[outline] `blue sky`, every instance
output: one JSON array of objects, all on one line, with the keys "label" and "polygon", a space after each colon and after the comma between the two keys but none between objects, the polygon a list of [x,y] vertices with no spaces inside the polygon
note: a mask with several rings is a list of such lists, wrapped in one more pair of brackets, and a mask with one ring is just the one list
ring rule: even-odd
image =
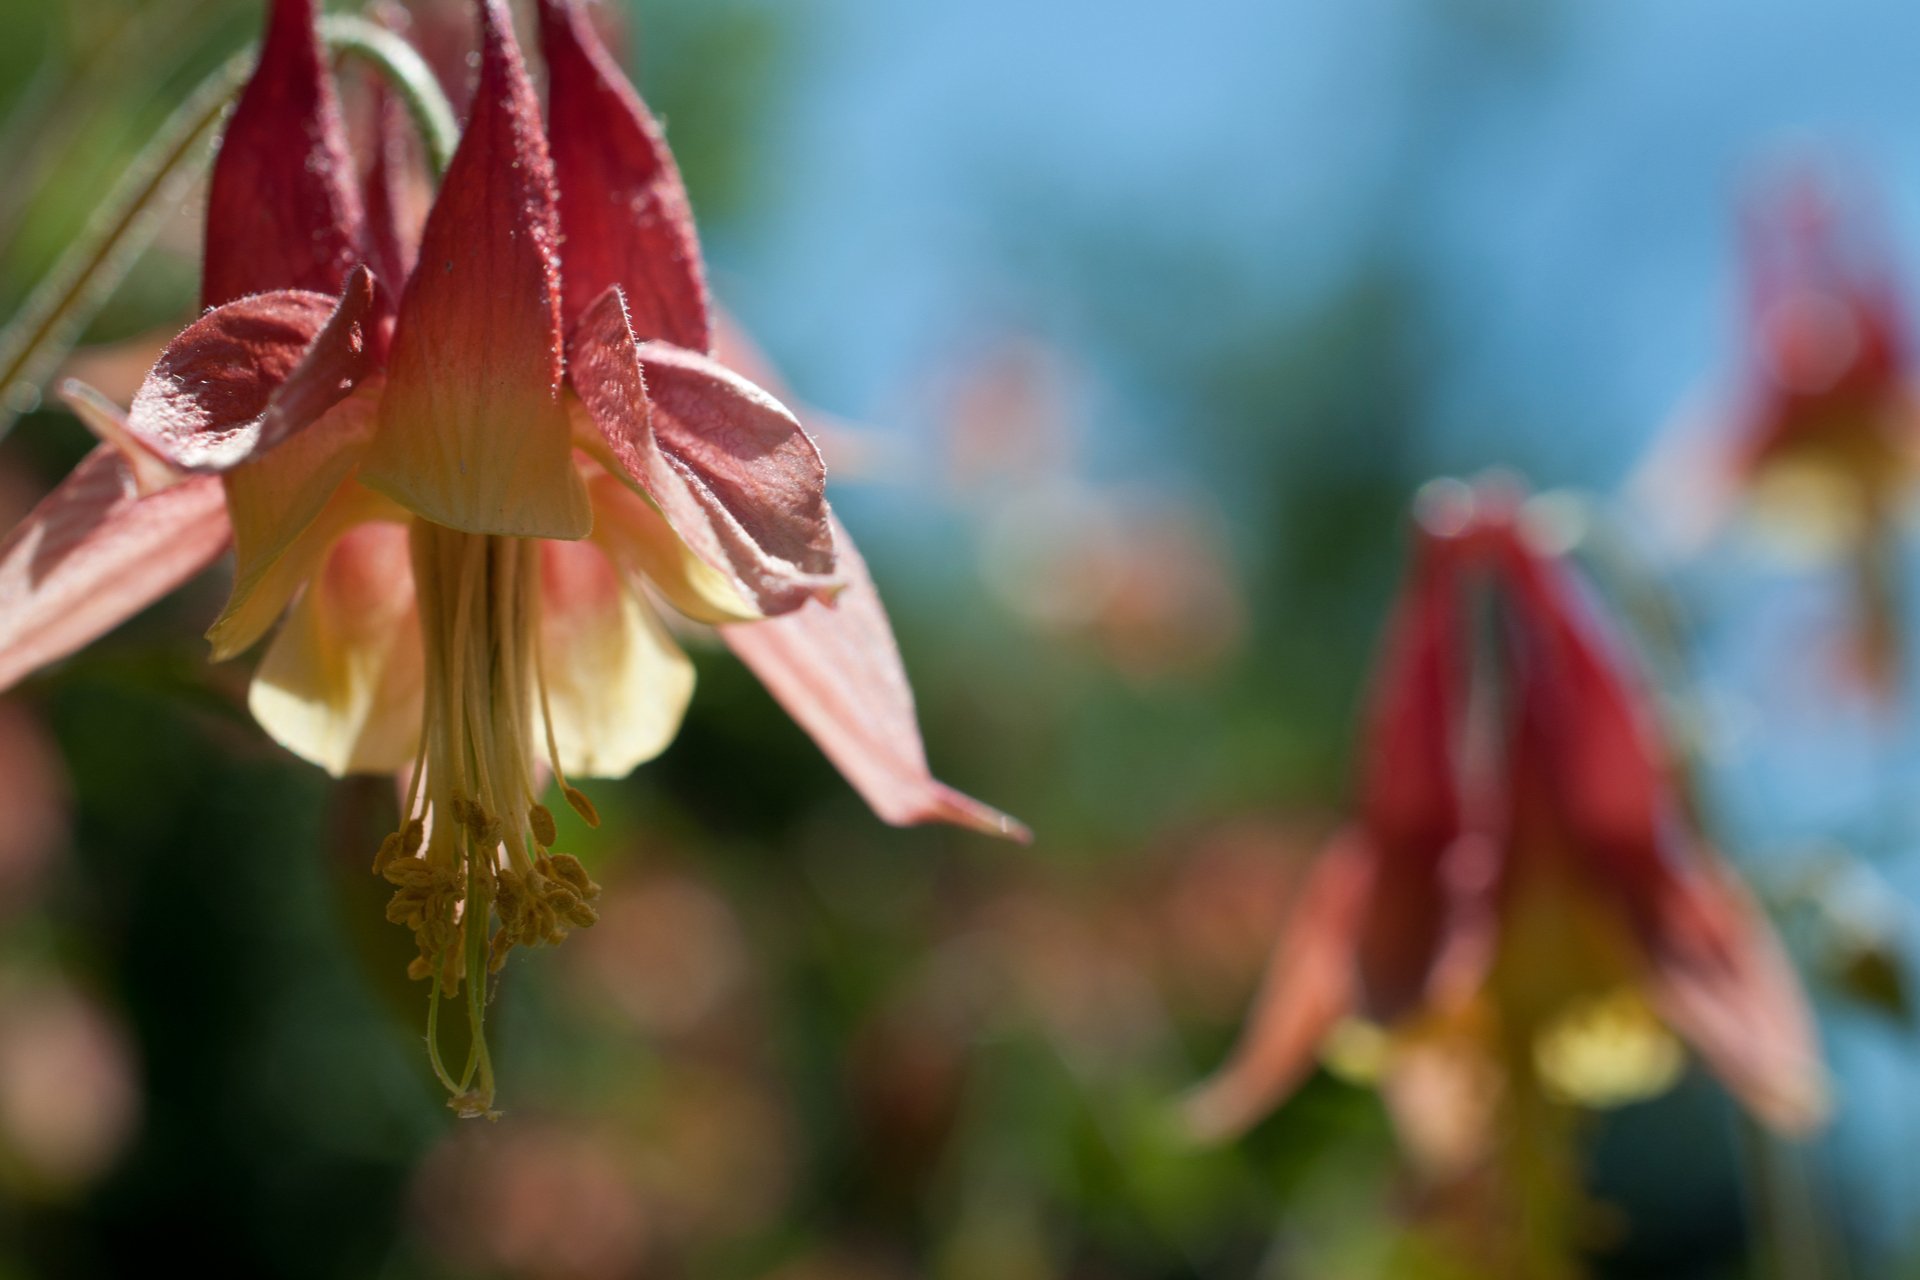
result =
[{"label": "blue sky", "polygon": [[1920,45],[1920,8],[1892,3],[1671,3],[1666,0],[1523,6],[1508,0],[1216,0],[1172,6],[1129,0],[977,0],[966,5],[897,4],[897,0],[813,0],[801,22],[791,92],[763,143],[765,208],[722,255],[723,283],[818,398],[857,415],[883,410],[968,328],[1035,306],[1007,223],[1043,210],[1077,224],[1154,225],[1225,256],[1280,305],[1306,305],[1383,246],[1402,254],[1429,285],[1447,385],[1432,411],[1437,462],[1465,466],[1516,446],[1563,479],[1617,480],[1681,395],[1731,358],[1734,312],[1728,227],[1743,177],[1803,140],[1831,147],[1877,183],[1900,242],[1920,242],[1920,153],[1910,138],[1920,101],[1911,55]]}]

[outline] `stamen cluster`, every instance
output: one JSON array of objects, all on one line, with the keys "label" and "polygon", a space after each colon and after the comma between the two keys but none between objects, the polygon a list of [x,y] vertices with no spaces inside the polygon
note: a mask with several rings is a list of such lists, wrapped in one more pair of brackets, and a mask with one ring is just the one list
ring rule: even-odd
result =
[{"label": "stamen cluster", "polygon": [[[419,951],[408,976],[433,982],[428,1035],[435,1068],[463,1113],[485,1113],[491,1104],[492,1075],[483,1033],[487,975],[500,972],[513,946],[558,945],[573,930],[595,924],[598,887],[575,856],[553,852],[558,823],[537,796],[545,780],[536,761],[536,715],[545,728],[548,765],[568,800],[591,825],[599,820],[588,800],[564,780],[542,672],[538,619],[540,548],[535,540],[464,533],[418,519],[409,532],[426,667],[420,746],[406,798],[402,828],[384,839],[373,869],[396,888],[386,916],[413,931]],[[472,1046],[466,1067],[457,1079],[441,1063],[437,1041],[438,1001],[457,997],[465,984]]]}]

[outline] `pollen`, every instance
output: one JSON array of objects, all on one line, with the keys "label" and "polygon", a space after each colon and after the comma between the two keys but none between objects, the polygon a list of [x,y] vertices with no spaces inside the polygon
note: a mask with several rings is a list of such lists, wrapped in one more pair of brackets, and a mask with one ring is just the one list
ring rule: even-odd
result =
[{"label": "pollen", "polygon": [[[539,564],[537,544],[527,539],[467,534],[417,520],[411,528],[411,554],[420,610],[426,686],[420,749],[406,797],[402,827],[382,840],[373,869],[394,888],[386,917],[412,931],[418,950],[408,975],[429,985],[428,1054],[455,1111],[462,1116],[491,1116],[494,1080],[484,1029],[490,975],[500,973],[512,948],[554,945],[598,920],[594,902],[600,891],[576,857],[553,851],[558,825],[537,794],[544,786],[536,718],[546,722],[547,765],[567,800],[589,823],[598,822],[591,805],[562,775],[541,669],[538,636]],[[456,1071],[440,1056],[440,1004],[454,999],[463,1003],[469,1033],[467,1061]]]},{"label": "pollen", "polygon": [[590,800],[580,791],[570,786],[563,786],[563,793],[568,803],[575,811],[590,827],[599,828],[600,819],[596,809]]},{"label": "pollen", "polygon": [[541,846],[551,848],[557,839],[557,827],[551,812],[544,805],[534,804],[528,812],[528,820],[536,842]]}]

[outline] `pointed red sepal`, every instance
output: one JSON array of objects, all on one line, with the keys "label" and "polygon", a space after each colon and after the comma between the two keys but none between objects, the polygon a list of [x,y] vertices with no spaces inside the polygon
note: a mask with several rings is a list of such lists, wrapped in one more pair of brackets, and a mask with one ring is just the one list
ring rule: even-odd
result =
[{"label": "pointed red sepal", "polygon": [[636,343],[618,289],[608,289],[581,320],[569,343],[570,379],[612,463],[653,502],[696,555],[727,578],[747,603],[765,615],[787,613],[838,588],[822,459],[799,423],[772,397],[709,358],[667,343]]},{"label": "pointed red sepal", "polygon": [[470,119],[427,220],[415,269],[396,321],[378,432],[362,466],[361,480],[426,519],[470,533],[570,538],[584,537],[592,524],[585,489],[573,465],[568,414],[561,400],[562,359],[556,217],[552,172],[535,97],[502,0],[482,0],[480,76]]},{"label": "pointed red sepal", "polygon": [[174,466],[189,471],[224,471],[261,454],[314,423],[370,373],[375,359],[368,340],[377,291],[370,273],[363,267],[354,269],[340,298],[308,292],[282,291],[248,296],[209,311],[170,343],[136,395],[128,414],[128,429],[144,445]]},{"label": "pointed red sepal", "polygon": [[917,723],[913,698],[886,614],[863,560],[837,519],[833,522],[838,568],[848,584],[830,605],[815,601],[784,617],[720,627],[721,636],[885,822],[900,826],[942,821],[1026,843],[1032,836],[1022,824],[942,784],[931,776]]},{"label": "pointed red sepal", "polygon": [[1654,708],[1612,634],[1565,562],[1529,546],[1522,530],[1509,524],[1490,533],[1508,590],[1517,672],[1514,799],[1517,814],[1549,815],[1566,849],[1583,863],[1594,887],[1614,898],[1642,947],[1650,994],[1661,1016],[1697,1050],[1715,1075],[1763,1121],[1787,1133],[1803,1133],[1818,1125],[1827,1111],[1824,1077],[1812,1018],[1798,983],[1765,914],[1712,851],[1690,841],[1671,764],[1662,747]]},{"label": "pointed red sepal", "polygon": [[334,295],[354,265],[362,261],[363,217],[338,104],[318,38],[314,0],[274,0],[258,66],[228,121],[211,177],[205,231],[202,306],[214,307],[251,294],[290,288]]},{"label": "pointed red sepal", "polygon": [[583,8],[572,0],[540,0],[540,40],[549,71],[549,129],[565,236],[564,277],[567,317],[578,318],[611,285],[624,291],[636,334],[642,341],[658,339],[707,354],[713,349],[713,325],[701,256],[688,198],[661,129],[605,47]]},{"label": "pointed red sepal", "polygon": [[1428,1002],[1446,964],[1463,956],[1473,928],[1486,924],[1486,906],[1460,890],[1491,883],[1460,864],[1480,854],[1484,842],[1469,840],[1461,733],[1468,675],[1462,606],[1465,590],[1458,548],[1451,537],[1420,530],[1405,590],[1389,627],[1375,679],[1363,746],[1360,808],[1365,839],[1380,867],[1357,946],[1364,1006],[1370,1015],[1388,1021]]},{"label": "pointed red sepal", "polygon": [[382,82],[374,81],[369,90],[373,100],[370,111],[373,135],[370,160],[365,172],[367,239],[371,258],[381,280],[394,290],[411,277],[417,260],[421,225],[432,195],[405,110],[398,99]]},{"label": "pointed red sepal", "polygon": [[1803,1136],[1823,1123],[1828,1113],[1828,1091],[1813,1018],[1793,970],[1763,911],[1734,875],[1703,850],[1691,869],[1668,885],[1642,930],[1650,964],[1650,993],[1659,1015],[1693,1046],[1716,1077],[1763,1122],[1783,1133]]},{"label": "pointed red sepal", "polygon": [[1219,1140],[1239,1134],[1280,1104],[1312,1070],[1320,1044],[1341,1017],[1355,1011],[1358,994],[1354,983],[1353,944],[1370,895],[1378,892],[1379,865],[1360,832],[1343,832],[1309,872],[1289,913],[1239,1044],[1224,1068],[1185,1098],[1182,1108],[1187,1128],[1201,1140]]},{"label": "pointed red sepal", "polygon": [[1623,641],[1605,628],[1567,563],[1534,550],[1521,527],[1510,524],[1489,528],[1507,591],[1517,685],[1517,753],[1524,754],[1528,784],[1548,788],[1541,799],[1603,880],[1633,890],[1651,886],[1669,873],[1666,854],[1681,819],[1671,766],[1661,746],[1655,710],[1619,651]]},{"label": "pointed red sepal", "polygon": [[229,528],[220,481],[212,476],[194,477],[147,497],[141,497],[127,463],[111,445],[98,447],[0,543],[0,689],[5,689],[32,672],[75,651],[133,615],[210,564],[229,544]]}]

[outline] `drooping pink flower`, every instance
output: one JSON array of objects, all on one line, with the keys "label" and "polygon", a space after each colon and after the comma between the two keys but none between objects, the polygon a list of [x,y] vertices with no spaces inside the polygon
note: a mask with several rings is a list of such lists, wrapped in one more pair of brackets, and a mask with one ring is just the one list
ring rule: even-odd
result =
[{"label": "drooping pink flower", "polygon": [[1649,696],[1625,649],[1564,556],[1544,548],[1506,489],[1438,490],[1416,531],[1412,565],[1380,656],[1362,749],[1358,814],[1318,862],[1298,896],[1241,1043],[1225,1067],[1187,1103],[1197,1129],[1216,1135],[1243,1129],[1290,1094],[1323,1050],[1346,1052],[1360,1039],[1379,1046],[1407,1142],[1443,1164],[1456,1164],[1487,1140],[1485,1108],[1498,1089],[1532,1088],[1594,1106],[1645,1096],[1671,1083],[1679,1064],[1675,1032],[1758,1118],[1786,1132],[1806,1131],[1824,1115],[1821,1062],[1805,1000],[1766,919],[1737,879],[1690,825]]},{"label": "drooping pink flower", "polygon": [[[710,305],[688,203],[663,137],[576,4],[549,0],[539,10],[552,90],[546,127],[502,0],[480,0],[480,70],[469,121],[422,228],[406,226],[387,197],[363,198],[307,0],[275,0],[258,69],[230,121],[211,182],[203,314],[166,348],[125,415],[79,388],[74,402],[106,442],[0,546],[0,687],[75,649],[215,559],[231,540],[236,560],[233,596],[209,633],[219,659],[244,652],[284,618],[255,675],[249,705],[276,740],[333,772],[395,771],[411,778],[402,824],[376,862],[396,891],[388,916],[413,928],[436,999],[474,985],[515,946],[553,942],[593,920],[596,888],[573,858],[552,852],[555,824],[539,798],[550,768],[571,803],[593,815],[566,775],[621,776],[669,744],[692,691],[693,671],[649,605],[652,594],[722,632],[887,822],[949,821],[1023,839],[1019,825],[931,778],[890,628],[858,556],[825,500],[823,463],[811,439],[781,403],[712,358]],[[492,1087],[483,1049],[456,1082],[463,1111],[485,1111]]]},{"label": "drooping pink flower", "polygon": [[1920,410],[1906,348],[1906,324],[1887,263],[1874,253],[1857,218],[1848,219],[1837,201],[1808,179],[1754,204],[1747,221],[1750,368],[1737,439],[1734,472],[1738,484],[1759,503],[1762,513],[1816,532],[1834,545],[1849,567],[1855,600],[1851,663],[1871,688],[1890,694],[1898,680],[1901,642],[1896,564],[1900,508],[1911,492],[1920,453]]},{"label": "drooping pink flower", "polygon": [[1663,437],[1638,482],[1654,520],[1682,549],[1702,542],[1736,512],[1750,514],[1754,527],[1802,558],[1811,555],[1844,567],[1852,600],[1840,665],[1853,682],[1884,699],[1898,692],[1903,642],[1897,566],[1903,509],[1912,496],[1920,454],[1920,406],[1908,344],[1907,320],[1890,253],[1875,234],[1862,200],[1848,200],[1812,172],[1800,172],[1759,189],[1742,218],[1745,352],[1733,386],[1687,411]]},{"label": "drooping pink flower", "polygon": [[1835,199],[1808,178],[1769,193],[1750,207],[1745,224],[1749,362],[1738,466],[1754,480],[1773,468],[1799,464],[1830,470],[1869,490],[1901,484],[1912,454],[1916,424],[1905,346],[1905,320],[1886,264],[1869,248],[1857,219],[1848,219]]}]

